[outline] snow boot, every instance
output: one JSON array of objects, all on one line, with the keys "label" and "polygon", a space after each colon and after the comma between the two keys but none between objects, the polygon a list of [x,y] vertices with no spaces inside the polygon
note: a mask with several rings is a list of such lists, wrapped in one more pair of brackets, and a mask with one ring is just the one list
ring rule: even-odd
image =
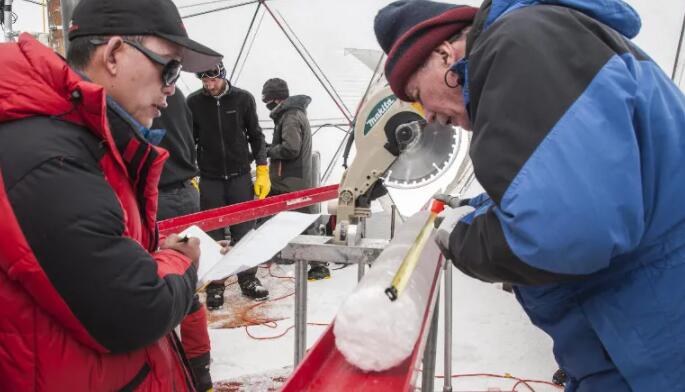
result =
[{"label": "snow boot", "polygon": [[239,282],[240,287],[243,295],[249,298],[256,300],[264,300],[268,298],[269,292],[261,283],[259,279],[254,276],[250,276],[252,277],[246,278]]},{"label": "snow boot", "polygon": [[326,279],[330,279],[331,275],[330,274],[330,270],[324,265],[312,265],[308,272],[308,281],[314,281]]},{"label": "snow boot", "polygon": [[207,392],[212,390],[213,385],[210,373],[210,363],[211,361],[209,352],[195,358],[191,358],[188,360],[195,384],[195,389],[199,392]]},{"label": "snow boot", "polygon": [[206,303],[207,309],[211,311],[216,310],[222,308],[224,301],[224,296],[225,286],[223,282],[212,282],[207,286],[206,291]]},{"label": "snow boot", "polygon": [[567,376],[564,370],[562,369],[558,369],[554,374],[552,379],[553,383],[560,386],[564,386],[567,380]]}]

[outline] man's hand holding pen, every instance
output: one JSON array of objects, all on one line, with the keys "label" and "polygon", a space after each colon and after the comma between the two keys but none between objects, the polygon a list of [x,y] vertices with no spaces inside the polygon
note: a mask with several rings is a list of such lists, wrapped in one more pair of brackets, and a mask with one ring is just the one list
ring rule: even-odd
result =
[{"label": "man's hand holding pen", "polygon": [[177,234],[171,234],[165,239],[163,244],[160,247],[160,249],[172,249],[181,253],[188,257],[199,268],[200,247],[199,246],[200,242],[198,238],[185,236],[182,237]]}]

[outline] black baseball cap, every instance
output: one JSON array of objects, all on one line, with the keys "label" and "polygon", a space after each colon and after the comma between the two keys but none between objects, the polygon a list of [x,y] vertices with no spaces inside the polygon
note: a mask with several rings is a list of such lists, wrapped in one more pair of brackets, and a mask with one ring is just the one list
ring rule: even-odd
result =
[{"label": "black baseball cap", "polygon": [[80,36],[141,35],[153,35],[170,41],[184,48],[182,65],[184,70],[191,72],[201,72],[213,67],[222,60],[223,56],[209,48],[192,40],[188,36],[177,8],[171,0],[81,0],[75,8],[70,22],[68,36],[70,41]]}]

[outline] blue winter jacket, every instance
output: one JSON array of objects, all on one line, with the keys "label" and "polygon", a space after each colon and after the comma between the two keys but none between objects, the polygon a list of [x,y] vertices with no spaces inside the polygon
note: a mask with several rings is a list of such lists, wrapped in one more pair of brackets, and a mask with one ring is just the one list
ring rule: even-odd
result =
[{"label": "blue winter jacket", "polygon": [[517,296],[533,322],[552,336],[557,360],[571,378],[566,390],[593,391],[685,391],[685,260],[685,96],[641,49],[630,41],[640,30],[640,19],[634,10],[620,0],[575,0],[541,1],[488,0],[482,5],[467,41],[465,96],[473,126],[473,139],[470,153],[477,178],[488,194],[472,202],[477,209],[458,224],[449,241],[454,265],[467,274],[485,281],[507,281],[517,284]]}]

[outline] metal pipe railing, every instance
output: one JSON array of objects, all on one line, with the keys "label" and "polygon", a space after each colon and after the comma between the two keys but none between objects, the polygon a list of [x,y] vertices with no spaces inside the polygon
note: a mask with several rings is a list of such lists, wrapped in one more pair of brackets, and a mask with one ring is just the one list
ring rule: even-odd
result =
[{"label": "metal pipe railing", "polygon": [[4,18],[3,23],[3,27],[5,39],[6,42],[11,42],[14,40],[13,27],[12,28],[13,23],[13,19],[12,6],[13,0],[4,0],[4,6],[2,12]]},{"label": "metal pipe railing", "polygon": [[306,351],[306,333],[307,311],[307,268],[308,262],[305,260],[297,260],[295,264],[295,316],[294,365],[297,366],[301,361]]},{"label": "metal pipe railing", "polygon": [[450,260],[444,260],[444,333],[444,376],[443,392],[452,392],[451,376],[452,368],[452,330],[453,326],[452,297],[452,264]]}]

